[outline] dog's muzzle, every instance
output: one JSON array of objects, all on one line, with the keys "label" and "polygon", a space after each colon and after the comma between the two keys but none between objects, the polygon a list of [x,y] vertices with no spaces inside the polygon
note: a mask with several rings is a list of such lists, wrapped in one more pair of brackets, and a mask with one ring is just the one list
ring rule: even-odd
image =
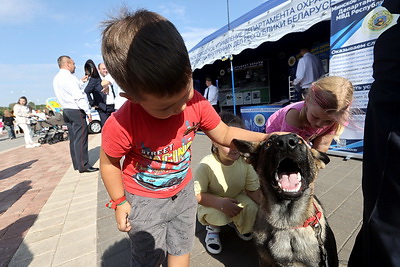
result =
[{"label": "dog's muzzle", "polygon": [[299,166],[299,159],[302,158],[301,155],[305,151],[299,147],[305,145],[304,140],[295,134],[289,134],[277,136],[271,140],[269,140],[270,144],[268,144],[272,149],[273,153],[279,158],[279,163],[276,169],[274,177],[275,179],[274,184],[281,196],[287,198],[294,198],[299,197],[305,188],[304,183],[305,182],[302,178],[302,172]]}]

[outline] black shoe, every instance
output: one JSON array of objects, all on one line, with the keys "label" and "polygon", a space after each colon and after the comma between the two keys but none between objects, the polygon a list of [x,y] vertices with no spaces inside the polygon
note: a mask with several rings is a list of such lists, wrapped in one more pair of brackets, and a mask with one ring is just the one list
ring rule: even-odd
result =
[{"label": "black shoe", "polygon": [[89,168],[83,171],[79,171],[80,173],[89,172],[94,172],[99,170],[99,168],[89,167]]}]

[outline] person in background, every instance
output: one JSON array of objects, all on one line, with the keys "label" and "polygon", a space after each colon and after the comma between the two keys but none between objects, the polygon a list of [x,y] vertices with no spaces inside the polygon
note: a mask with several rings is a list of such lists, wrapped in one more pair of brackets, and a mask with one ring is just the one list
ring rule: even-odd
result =
[{"label": "person in background", "polygon": [[353,98],[353,87],[350,81],[344,78],[336,76],[328,76],[320,79],[312,84],[309,91],[306,95],[304,101],[296,102],[282,108],[271,115],[268,119],[266,125],[266,133],[277,132],[292,132],[298,134],[307,142],[312,144],[312,147],[322,152],[327,152],[331,143],[334,138],[338,138],[344,129],[344,125],[348,122],[350,115],[350,108]]},{"label": "person in background", "polygon": [[[110,92],[111,91],[113,97],[114,105],[114,109],[117,110],[124,104],[127,99],[126,98],[121,96],[120,94],[125,92],[118,86],[118,85],[109,73],[104,63],[100,63],[98,66],[98,69],[101,77],[103,81],[107,81],[110,83],[104,83],[104,85],[108,85],[109,86],[104,86],[104,91],[109,97],[110,95],[111,97]],[[107,101],[110,100],[108,96]]]},{"label": "person in background", "polygon": [[[131,241],[132,266],[158,266],[167,262],[168,266],[189,266],[191,251],[194,245],[197,204],[190,165],[191,159],[191,145],[199,128],[215,142],[224,146],[229,146],[233,138],[255,141],[264,141],[270,135],[227,126],[204,97],[193,88],[192,71],[188,54],[184,41],[174,25],[165,18],[156,13],[138,9],[134,14],[123,8],[120,15],[104,23],[105,27],[102,38],[102,54],[108,70],[125,92],[123,96],[129,100],[117,111],[113,113],[107,121],[102,132],[102,146],[100,152],[101,177],[111,199],[107,206],[114,209],[118,229],[129,233]],[[125,159],[121,169],[120,161],[125,155]]]},{"label": "person in background", "polygon": [[35,110],[30,107],[30,109],[31,115],[30,120],[31,136],[32,138],[36,136],[37,136],[37,128],[36,130],[37,124],[37,115]]},{"label": "person in background", "polygon": [[[103,127],[108,118],[114,110],[114,104],[107,104],[115,101],[113,95],[108,95],[108,91],[109,83],[107,80],[102,80],[101,76],[97,70],[95,63],[90,59],[86,61],[84,67],[85,73],[88,77],[88,81],[84,91],[87,95],[87,98],[91,107],[95,108],[99,114],[101,121]],[[105,92],[105,88],[107,88],[107,92]]]},{"label": "person in background", "polygon": [[321,60],[317,57],[311,53],[310,54],[309,48],[301,48],[299,53],[301,57],[298,63],[296,71],[296,77],[292,83],[298,90],[298,100],[304,99],[304,97],[313,82],[319,79],[325,72]]},{"label": "person in background", "polygon": [[8,133],[8,137],[12,140],[17,138],[16,137],[14,129],[14,123],[15,119],[11,112],[7,109],[4,110],[4,116],[3,114],[2,120],[4,127]]},{"label": "person in background", "polygon": [[219,89],[215,86],[212,83],[212,81],[210,77],[206,77],[206,83],[207,87],[204,92],[204,97],[208,100],[218,114],[220,111],[220,109],[218,101],[219,97]]},{"label": "person in background", "polygon": [[22,129],[24,133],[25,145],[26,148],[32,148],[40,146],[40,144],[38,143],[33,142],[31,135],[30,118],[32,115],[30,111],[30,107],[26,104],[28,103],[26,96],[23,96],[19,98],[18,102],[14,105],[13,112],[16,118],[16,122],[18,126]]},{"label": "person in background", "polygon": [[47,118],[45,112],[45,111],[38,110],[36,113],[37,119],[37,124],[39,124],[40,129],[38,130],[42,130],[44,128],[43,126],[43,122],[46,122]]},{"label": "person in background", "polygon": [[[374,81],[371,87],[365,120],[362,180],[362,187],[364,200],[363,207],[363,217],[362,226],[358,234],[347,265],[351,267],[357,266],[370,267],[380,266],[391,267],[400,266],[400,18],[396,24],[383,32],[375,42],[374,51],[373,73]],[[384,0],[382,6],[393,14],[400,14],[400,0]]]},{"label": "person in background", "polygon": [[[247,241],[252,239],[253,226],[255,221],[261,197],[260,185],[258,176],[252,166],[244,161],[237,149],[226,147],[213,142],[211,149],[212,153],[202,159],[194,175],[195,194],[199,204],[197,216],[199,221],[202,225],[206,225],[207,234],[205,240],[207,251],[213,254],[219,254],[223,248],[219,237],[220,227],[228,224],[233,226],[240,238]],[[220,116],[223,122],[230,126],[244,128],[243,124],[240,118],[228,112],[221,112]]]},{"label": "person in background", "polygon": [[92,120],[89,104],[86,95],[81,89],[83,82],[87,81],[88,77],[84,76],[80,81],[72,74],[75,73],[75,62],[68,56],[59,56],[57,62],[60,70],[53,79],[53,86],[56,97],[63,108],[63,117],[68,129],[70,144],[70,154],[74,169],[79,171],[80,173],[97,171],[100,170],[89,165],[88,148],[88,132],[86,118],[90,121]]}]

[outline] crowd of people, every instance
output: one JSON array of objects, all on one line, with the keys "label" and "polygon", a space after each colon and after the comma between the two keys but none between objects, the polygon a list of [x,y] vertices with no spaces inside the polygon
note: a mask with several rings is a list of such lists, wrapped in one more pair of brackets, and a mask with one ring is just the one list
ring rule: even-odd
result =
[{"label": "crowd of people", "polygon": [[[196,217],[206,228],[206,250],[212,254],[222,253],[222,246],[219,236],[221,226],[231,225],[242,240],[251,240],[253,227],[259,203],[263,201],[260,194],[258,177],[253,168],[245,163],[231,143],[233,138],[255,141],[264,141],[275,133],[293,132],[299,134],[311,147],[326,153],[332,141],[340,136],[351,115],[350,109],[353,99],[354,88],[350,81],[342,77],[332,76],[322,77],[321,64],[304,48],[294,84],[300,86],[302,98],[274,113],[267,121],[265,134],[246,130],[238,117],[226,112],[219,112],[218,99],[218,89],[207,76],[206,83],[207,87],[203,96],[193,88],[192,73],[189,58],[183,39],[173,24],[159,14],[144,10],[139,10],[133,13],[126,11],[106,22],[102,37],[102,51],[104,62],[97,65],[90,59],[84,64],[85,76],[79,79],[75,77],[75,63],[69,56],[63,55],[58,58],[59,73],[54,77],[53,85],[55,93],[63,109],[63,117],[68,126],[70,139],[70,154],[74,169],[80,172],[92,172],[100,170],[89,165],[87,120],[91,121],[91,107],[100,113],[102,127],[102,144],[100,152],[100,167],[102,179],[111,199],[107,205],[114,210],[117,226],[120,231],[127,232],[131,240],[132,266],[157,266],[167,261],[169,266],[189,266],[189,254],[194,244]],[[399,249],[392,253],[387,252],[397,245],[398,234],[398,215],[391,213],[389,220],[384,210],[391,206],[390,200],[381,192],[385,190],[398,197],[398,181],[393,178],[397,167],[395,149],[388,144],[398,147],[398,123],[386,121],[370,103],[367,115],[367,127],[373,127],[380,119],[384,135],[376,135],[366,132],[366,158],[382,166],[367,173],[368,167],[364,167],[363,186],[365,197],[364,223],[352,255],[351,266],[368,266],[369,261],[379,264],[378,258],[386,256],[385,266],[395,266],[399,261]],[[200,128],[212,141],[211,154],[206,156],[193,174],[190,167],[191,157],[190,145]],[[25,97],[21,97],[14,107],[15,123],[23,130],[27,148],[37,147],[30,136],[29,119],[32,115]],[[377,61],[374,70],[376,80],[371,91],[373,103],[378,101],[379,90],[386,90],[394,95],[397,81],[387,84],[381,81],[391,80],[377,70],[380,65]],[[8,111],[3,117],[10,139],[14,139],[14,116]],[[391,42],[400,36],[397,26],[382,37],[389,39],[391,50],[400,42]],[[381,40],[376,43],[375,59],[381,61],[387,51]],[[123,106],[117,106],[116,94],[128,100]],[[374,149],[383,150],[378,156],[387,156],[381,160],[374,159]],[[370,143],[379,140],[385,136],[379,149]],[[377,224],[382,222],[387,228],[382,235]],[[386,160],[391,160],[393,168],[386,165]],[[375,243],[381,247],[371,252]],[[380,106],[386,107],[384,99]],[[378,176],[383,178],[373,182]]]}]

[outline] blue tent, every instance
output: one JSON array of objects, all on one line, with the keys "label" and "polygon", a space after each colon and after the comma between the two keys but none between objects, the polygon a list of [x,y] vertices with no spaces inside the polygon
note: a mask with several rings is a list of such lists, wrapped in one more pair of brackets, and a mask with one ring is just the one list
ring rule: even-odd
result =
[{"label": "blue tent", "polygon": [[217,60],[239,54],[243,50],[249,48],[256,48],[261,44],[267,41],[274,41],[278,40],[288,33],[305,31],[315,24],[325,20],[330,20],[331,16],[331,9],[330,0],[293,0],[289,1],[279,0],[269,0],[230,23],[229,30],[227,25],[206,37],[189,51],[190,60],[193,70],[200,68],[207,64],[211,64]]}]

